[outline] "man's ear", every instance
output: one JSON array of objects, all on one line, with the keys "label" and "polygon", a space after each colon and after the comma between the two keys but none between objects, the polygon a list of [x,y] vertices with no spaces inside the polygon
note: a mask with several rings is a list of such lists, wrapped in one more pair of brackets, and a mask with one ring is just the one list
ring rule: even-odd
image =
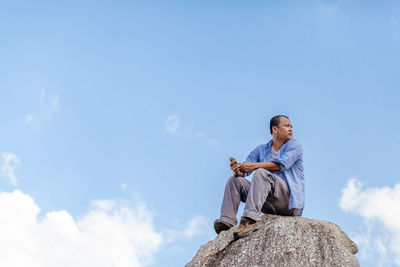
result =
[{"label": "man's ear", "polygon": [[277,129],[277,126],[272,126],[272,133],[276,133]]}]

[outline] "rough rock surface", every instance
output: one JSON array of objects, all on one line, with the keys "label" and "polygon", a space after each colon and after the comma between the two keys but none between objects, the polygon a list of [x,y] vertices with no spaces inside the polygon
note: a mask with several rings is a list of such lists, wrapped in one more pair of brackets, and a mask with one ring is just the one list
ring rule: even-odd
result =
[{"label": "rough rock surface", "polygon": [[185,267],[200,266],[227,266],[231,267],[238,266],[352,266],[360,266],[358,261],[354,255],[359,251],[356,245],[337,225],[330,222],[299,217],[293,217],[270,215],[266,215],[262,217],[262,226],[255,232],[244,238],[234,241],[233,236],[233,232],[238,226],[234,227],[227,231],[221,232],[214,240],[210,241],[201,247],[191,262],[190,261]]}]

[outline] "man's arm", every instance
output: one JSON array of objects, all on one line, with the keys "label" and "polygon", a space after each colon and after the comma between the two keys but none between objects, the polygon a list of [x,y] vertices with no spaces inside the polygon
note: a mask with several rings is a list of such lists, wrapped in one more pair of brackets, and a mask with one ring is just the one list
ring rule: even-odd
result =
[{"label": "man's arm", "polygon": [[272,171],[282,171],[291,168],[296,161],[302,154],[302,147],[299,141],[291,139],[287,144],[283,152],[280,157],[276,159],[276,162],[270,162],[272,161],[264,162],[249,162],[239,163],[238,166],[234,166],[244,173],[248,173],[254,170],[259,168],[263,168]]},{"label": "man's arm", "polygon": [[278,163],[270,161],[266,161],[268,162],[259,162],[253,163],[249,162],[239,163],[234,166],[233,171],[240,171],[244,173],[247,173],[255,170],[259,168],[263,168],[268,170],[271,171],[280,171],[280,166]]},{"label": "man's arm", "polygon": [[292,140],[289,140],[283,152],[275,161],[279,164],[282,171],[291,168],[295,163],[298,159],[302,157],[302,147],[299,141],[291,139]]},{"label": "man's arm", "polygon": [[236,166],[238,163],[235,158],[232,157],[229,159],[231,163],[230,162],[230,166],[232,170],[235,177],[239,177],[237,176],[243,177],[244,174],[241,172],[237,170],[238,171],[234,171],[235,164]]}]

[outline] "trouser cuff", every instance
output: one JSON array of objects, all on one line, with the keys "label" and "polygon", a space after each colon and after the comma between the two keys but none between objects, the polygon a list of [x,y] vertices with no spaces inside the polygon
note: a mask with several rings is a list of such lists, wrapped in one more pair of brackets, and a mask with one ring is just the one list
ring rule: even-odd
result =
[{"label": "trouser cuff", "polygon": [[248,211],[243,213],[243,217],[247,217],[256,221],[262,220],[261,219],[260,213],[259,213],[252,211]]},{"label": "trouser cuff", "polygon": [[237,221],[236,219],[234,220],[231,218],[225,216],[221,216],[220,218],[221,220],[226,222],[234,226],[237,225]]}]

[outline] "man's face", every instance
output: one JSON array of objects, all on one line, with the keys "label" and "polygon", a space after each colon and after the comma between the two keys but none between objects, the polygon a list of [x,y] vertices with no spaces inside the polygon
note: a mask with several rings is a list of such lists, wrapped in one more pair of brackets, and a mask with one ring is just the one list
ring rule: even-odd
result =
[{"label": "man's face", "polygon": [[293,133],[292,129],[292,125],[290,122],[290,120],[284,117],[280,117],[280,122],[278,126],[276,127],[275,136],[276,138],[284,140],[288,140],[292,138]]}]

